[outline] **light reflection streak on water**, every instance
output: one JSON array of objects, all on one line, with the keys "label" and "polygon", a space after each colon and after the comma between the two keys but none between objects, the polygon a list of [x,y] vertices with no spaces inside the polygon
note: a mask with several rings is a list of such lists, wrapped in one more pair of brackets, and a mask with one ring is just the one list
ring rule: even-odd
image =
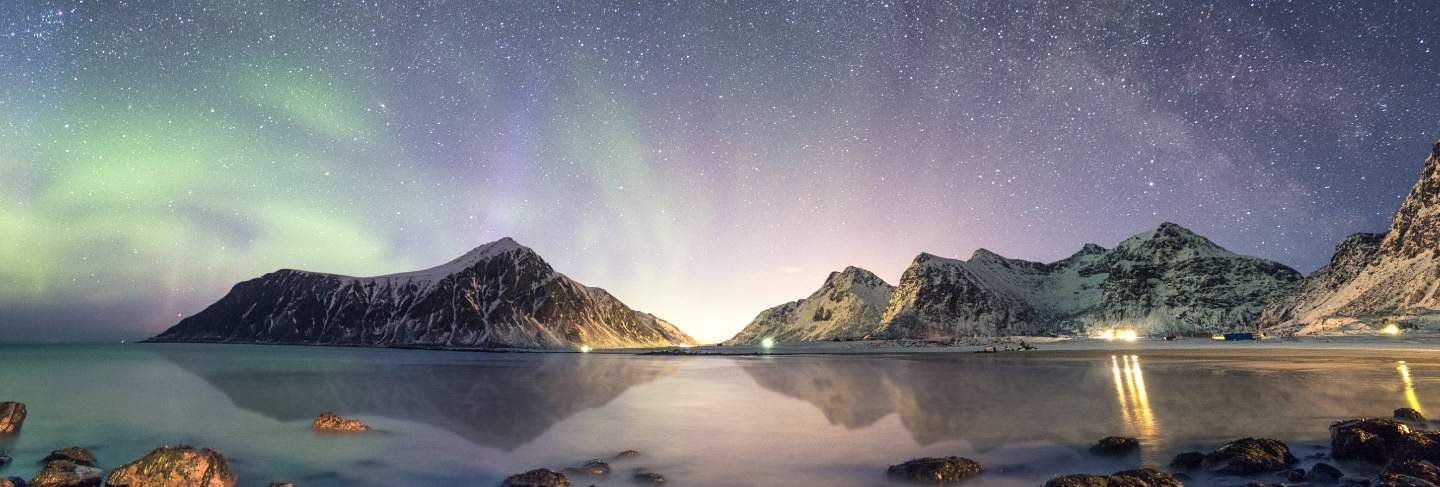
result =
[{"label": "light reflection streak on water", "polygon": [[1409,406],[1419,412],[1424,413],[1415,391],[1414,384],[1408,366],[1405,361],[1397,361],[1397,370],[1399,371],[1404,387],[1404,392],[1405,398]]},{"label": "light reflection streak on water", "polygon": [[1158,428],[1148,398],[1148,392],[1144,379],[1139,357],[1132,355],[1112,356],[1112,375],[1121,409],[1121,421],[1134,435],[1147,439],[1155,439],[1158,435]]}]

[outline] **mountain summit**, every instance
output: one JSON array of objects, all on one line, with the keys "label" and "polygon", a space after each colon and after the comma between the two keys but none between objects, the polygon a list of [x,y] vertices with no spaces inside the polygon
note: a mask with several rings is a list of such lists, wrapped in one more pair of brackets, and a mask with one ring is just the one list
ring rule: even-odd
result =
[{"label": "mountain summit", "polygon": [[874,331],[894,287],[869,271],[851,266],[839,272],[832,272],[820,288],[807,298],[780,305],[763,311],[749,324],[726,344],[754,344],[767,337],[783,341],[813,341],[837,339],[859,339]]},{"label": "mountain summit", "polygon": [[664,346],[696,343],[694,339],[662,319],[632,309],[602,289],[585,286],[554,270],[537,253],[508,237],[481,246],[447,263],[424,270],[372,277],[357,277],[284,269],[236,285],[220,300],[150,340],[168,342],[286,343],[328,345],[433,347],[438,348],[611,348]]}]

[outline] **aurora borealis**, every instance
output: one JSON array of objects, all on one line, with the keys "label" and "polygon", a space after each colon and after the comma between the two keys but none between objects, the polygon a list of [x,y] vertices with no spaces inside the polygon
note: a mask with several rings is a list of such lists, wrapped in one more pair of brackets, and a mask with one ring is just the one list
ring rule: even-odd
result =
[{"label": "aurora borealis", "polygon": [[284,267],[366,276],[428,267],[502,236],[514,236],[566,274],[676,323],[702,340],[725,339],[763,308],[808,295],[830,271],[857,264],[893,282],[917,252],[966,258],[978,246],[1015,258],[1058,260],[1091,241],[1105,246],[1166,220],[1180,223],[1235,251],[1277,260],[1309,273],[1346,234],[1383,229],[1440,131],[1440,37],[1434,27],[1440,4],[1424,0],[1385,2],[1048,2],[800,2],[94,1],[16,0],[0,9],[0,341],[108,340],[147,337],[216,299],[233,283]]}]

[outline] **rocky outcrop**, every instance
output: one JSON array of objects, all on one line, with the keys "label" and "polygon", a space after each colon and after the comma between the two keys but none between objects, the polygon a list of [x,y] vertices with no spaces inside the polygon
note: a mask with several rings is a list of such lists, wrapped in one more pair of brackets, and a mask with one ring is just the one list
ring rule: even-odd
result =
[{"label": "rocky outcrop", "polygon": [[1140,444],[1138,439],[1129,437],[1116,437],[1112,436],[1101,439],[1088,450],[1094,454],[1108,456],[1122,456],[1137,453],[1140,449]]},{"label": "rocky outcrop", "polygon": [[1244,438],[1229,443],[1206,456],[1202,463],[1202,467],[1214,473],[1246,475],[1260,473],[1282,471],[1297,463],[1298,459],[1292,455],[1287,445],[1277,440],[1265,438]]},{"label": "rocky outcrop", "polygon": [[895,480],[917,484],[934,485],[950,485],[957,484],[966,479],[983,473],[984,469],[979,463],[963,457],[949,456],[940,457],[921,458],[890,466],[886,472],[888,477]]},{"label": "rocky outcrop", "polygon": [[27,410],[25,404],[16,402],[0,402],[0,434],[14,434],[19,432],[27,416]]},{"label": "rocky outcrop", "polygon": [[1137,469],[1118,472],[1108,476],[1088,474],[1074,474],[1057,477],[1046,482],[1044,487],[1183,487],[1183,483],[1169,474],[1153,469]]},{"label": "rocky outcrop", "polygon": [[1358,325],[1373,326],[1440,309],[1440,256],[1436,238],[1440,236],[1440,143],[1436,143],[1425,162],[1420,177],[1398,209],[1387,232],[1383,235],[1365,234],[1350,237],[1340,244],[1330,265],[1308,278],[1295,293],[1266,310],[1263,324],[1279,332],[1307,334]]},{"label": "rocky outcrop", "polygon": [[645,485],[659,485],[667,483],[668,479],[659,473],[643,470],[636,470],[632,476],[632,481],[635,483]]},{"label": "rocky outcrop", "polygon": [[664,319],[633,310],[603,289],[585,286],[557,272],[534,251],[507,238],[477,248],[448,263],[426,270],[375,277],[354,277],[284,269],[238,284],[217,302],[150,340],[162,342],[293,343],[301,344],[451,348],[535,348],[562,349],[672,346],[697,342]]},{"label": "rocky outcrop", "polygon": [[806,298],[771,308],[762,312],[740,332],[725,343],[729,345],[754,344],[767,337],[779,341],[818,341],[860,339],[875,331],[894,289],[890,284],[866,270],[855,267],[848,267],[842,271],[831,273],[819,289]]},{"label": "rocky outcrop", "polygon": [[90,450],[79,447],[68,447],[53,451],[42,460],[42,463],[47,463],[55,461],[69,461],[81,465],[94,467],[97,466],[97,458]]},{"label": "rocky outcrop", "polygon": [[1426,421],[1426,419],[1422,413],[1414,408],[1397,408],[1393,413],[1393,417],[1398,420],[1411,422],[1422,423]]},{"label": "rocky outcrop", "polygon": [[981,248],[970,260],[945,259],[929,254],[920,254],[903,275],[887,307],[877,336],[887,338],[941,339],[974,336],[1089,334],[1099,329],[1128,328],[1142,334],[1209,333],[1247,328],[1257,321],[1264,304],[1287,294],[1301,278],[1299,272],[1274,262],[1235,254],[1178,225],[1169,223],[1129,238],[1111,251],[1091,244],[1067,259],[1048,264],[1005,258]]},{"label": "rocky outcrop", "polygon": [[1381,418],[1360,418],[1333,423],[1330,428],[1332,455],[1336,460],[1361,460],[1379,464],[1385,463],[1398,454],[1407,442],[1407,437],[1412,433],[1408,426],[1396,420]]},{"label": "rocky outcrop", "polygon": [[536,469],[521,474],[513,475],[507,478],[502,482],[501,487],[569,487],[571,484],[567,477],[563,474],[546,469]]},{"label": "rocky outcrop", "polygon": [[95,466],[79,464],[66,460],[47,461],[41,469],[31,480],[29,484],[32,487],[97,487],[101,485],[101,476],[103,471]]},{"label": "rocky outcrop", "polygon": [[596,460],[590,460],[578,466],[568,467],[562,470],[562,473],[568,476],[603,476],[608,475],[611,471],[610,465],[598,459]]},{"label": "rocky outcrop", "polygon": [[187,446],[157,448],[134,462],[121,466],[110,473],[106,480],[106,487],[233,487],[238,480],[222,455],[208,448],[198,449]]},{"label": "rocky outcrop", "polygon": [[351,419],[340,416],[333,412],[325,412],[316,417],[312,422],[311,429],[316,431],[329,432],[358,432],[370,430],[369,426],[358,420]]}]

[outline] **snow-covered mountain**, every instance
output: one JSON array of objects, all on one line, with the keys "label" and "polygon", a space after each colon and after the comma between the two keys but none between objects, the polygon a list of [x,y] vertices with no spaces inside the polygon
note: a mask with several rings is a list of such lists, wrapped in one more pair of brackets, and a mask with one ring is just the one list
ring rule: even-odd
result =
[{"label": "snow-covered mountain", "polygon": [[821,287],[807,298],[791,302],[765,310],[726,344],[753,344],[768,336],[781,341],[821,341],[835,339],[856,339],[864,337],[874,331],[895,288],[867,270],[851,266],[840,272],[832,272]]},{"label": "snow-covered mountain", "polygon": [[[825,285],[811,297],[766,310],[729,343],[752,343],[765,336],[784,341],[804,341],[859,337],[925,339],[1029,335],[1085,335],[1112,328],[1129,328],[1143,334],[1208,333],[1253,328],[1266,304],[1288,294],[1302,278],[1298,272],[1275,262],[1235,254],[1178,225],[1168,223],[1125,240],[1112,250],[1089,243],[1072,256],[1054,263],[1041,263],[1007,258],[981,248],[968,260],[946,259],[925,252],[916,257],[893,290],[872,274],[852,268],[832,275]],[[883,298],[888,298],[879,314],[874,312]]]},{"label": "snow-covered mountain", "polygon": [[1428,314],[1440,307],[1440,256],[1436,253],[1440,246],[1440,142],[1436,142],[1425,162],[1422,174],[1398,210],[1388,231],[1383,236],[1362,234],[1350,237],[1340,244],[1330,265],[1311,276],[1297,292],[1266,311],[1264,323],[1275,331],[1309,333],[1353,326],[1370,326],[1411,316]]},{"label": "snow-covered mountain", "polygon": [[167,342],[291,343],[336,345],[459,348],[574,348],[585,346],[596,348],[642,347],[696,344],[695,340],[671,324],[652,315],[633,310],[603,289],[585,286],[556,271],[535,252],[507,237],[477,248],[445,264],[425,270],[374,277],[357,277],[284,269],[238,284],[220,300],[150,340]]},{"label": "snow-covered mountain", "polygon": [[921,254],[905,272],[883,316],[879,336],[893,338],[942,338],[978,336],[1085,334],[1116,327],[1133,329],[1143,334],[1182,333],[1208,333],[1252,327],[1266,303],[1287,294],[1301,278],[1299,273],[1279,263],[1235,254],[1178,225],[1166,222],[1156,229],[1133,236],[1109,251],[1091,243],[1069,258],[1048,264],[1006,258],[982,249],[966,262]]}]

